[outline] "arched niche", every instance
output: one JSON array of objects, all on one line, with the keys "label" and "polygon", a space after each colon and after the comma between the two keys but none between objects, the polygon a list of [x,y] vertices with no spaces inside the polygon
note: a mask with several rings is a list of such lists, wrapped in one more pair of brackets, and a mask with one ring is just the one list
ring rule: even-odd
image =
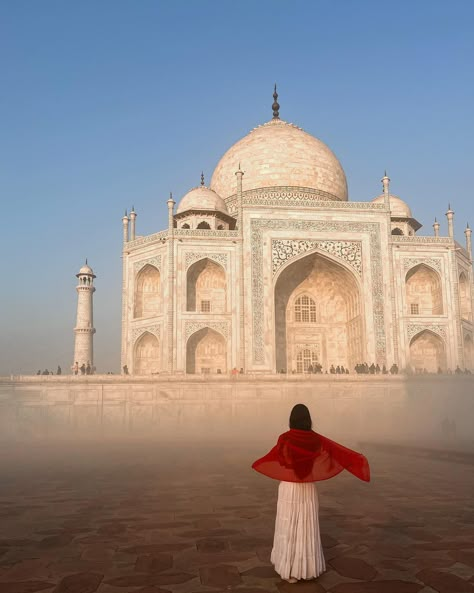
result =
[{"label": "arched niche", "polygon": [[474,345],[472,335],[468,334],[464,334],[463,338],[464,358],[464,365],[466,369],[470,370],[474,370]]},{"label": "arched niche", "polygon": [[215,262],[207,258],[204,258],[191,265],[187,272],[187,289],[186,310],[207,313],[225,313],[226,309],[226,274],[224,268]]},{"label": "arched niche", "polygon": [[403,232],[400,228],[396,227],[391,232],[392,235],[400,236],[405,234]]},{"label": "arched niche", "polygon": [[203,221],[199,223],[198,224],[196,228],[199,229],[211,229],[211,227],[208,222],[204,221]]},{"label": "arched niche", "polygon": [[160,273],[154,266],[147,264],[141,269],[136,278],[135,285],[134,314],[134,318],[144,318],[156,316],[160,313],[160,307],[161,303],[160,292],[161,288]]},{"label": "arched niche", "polygon": [[296,371],[301,364],[307,364],[298,358],[305,349],[311,352],[310,356],[313,366],[315,357],[325,370],[332,365],[342,365],[347,368],[353,368],[356,364],[365,361],[365,346],[361,291],[360,286],[353,273],[340,263],[318,253],[314,253],[305,256],[286,266],[276,279],[274,295],[276,370]]},{"label": "arched niche", "polygon": [[460,308],[462,318],[470,321],[472,319],[471,302],[471,298],[468,279],[465,273],[461,272],[459,279],[459,286]]},{"label": "arched niche", "polygon": [[160,346],[159,341],[156,336],[146,331],[137,341],[134,348],[134,358],[133,373],[137,375],[149,375],[157,373],[160,371]]},{"label": "arched niche", "polygon": [[443,315],[443,299],[440,275],[430,267],[424,264],[420,264],[407,271],[405,282],[407,310],[407,315],[419,315],[424,316]]},{"label": "arched niche", "polygon": [[227,371],[227,353],[226,342],[223,336],[210,328],[206,327],[196,332],[188,339],[186,349],[186,372],[189,374],[225,374]]},{"label": "arched niche", "polygon": [[426,369],[427,372],[436,373],[439,369],[446,371],[446,358],[445,345],[443,340],[440,336],[429,330],[424,330],[412,338],[410,342],[410,362],[411,366],[415,372],[422,372]]}]

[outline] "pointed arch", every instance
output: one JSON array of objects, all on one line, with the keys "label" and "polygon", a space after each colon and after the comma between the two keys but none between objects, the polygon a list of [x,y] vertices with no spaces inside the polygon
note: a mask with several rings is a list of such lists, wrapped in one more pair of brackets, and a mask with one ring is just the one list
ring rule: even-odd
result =
[{"label": "pointed arch", "polygon": [[204,221],[203,221],[199,223],[198,224],[196,228],[199,229],[211,229],[211,227],[208,222]]},{"label": "pointed arch", "polygon": [[403,230],[398,227],[396,227],[392,229],[391,234],[394,235],[399,236],[404,235]]},{"label": "pointed arch", "polygon": [[206,327],[199,330],[190,336],[186,345],[186,373],[191,374],[223,374],[227,373],[227,354],[226,341],[223,335],[208,327]]},{"label": "pointed arch", "polygon": [[226,309],[226,299],[227,291],[225,270],[221,265],[208,258],[204,258],[189,266],[187,273],[187,285],[186,310],[207,313],[225,313]]},{"label": "pointed arch", "polygon": [[135,343],[134,350],[134,356],[133,373],[137,375],[149,375],[158,373],[160,370],[160,344],[157,337],[149,332],[144,332]]},{"label": "pointed arch", "polygon": [[431,316],[442,315],[444,311],[441,279],[439,273],[429,266],[423,263],[415,266],[408,271],[405,277],[405,288],[407,308],[407,314],[412,315]]},{"label": "pointed arch", "polygon": [[134,314],[134,318],[146,318],[155,316],[160,314],[161,306],[161,279],[159,270],[154,265],[146,264],[139,272],[136,278],[135,285]]},{"label": "pointed arch", "polygon": [[446,361],[445,341],[437,334],[427,329],[415,334],[410,341],[409,352],[410,350],[410,362],[412,369],[416,372],[422,372],[426,369],[428,372],[435,373],[440,369],[444,372],[447,368]]}]

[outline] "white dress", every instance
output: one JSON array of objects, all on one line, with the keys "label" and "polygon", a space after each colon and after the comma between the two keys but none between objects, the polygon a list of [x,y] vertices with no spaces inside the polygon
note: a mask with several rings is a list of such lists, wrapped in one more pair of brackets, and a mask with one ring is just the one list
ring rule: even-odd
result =
[{"label": "white dress", "polygon": [[318,517],[319,503],[317,488],[314,482],[306,483],[280,482],[278,492],[278,498],[273,547],[271,555],[271,561],[277,573],[284,579],[292,577],[298,579],[309,579],[316,578],[326,570],[325,561],[321,542]]}]

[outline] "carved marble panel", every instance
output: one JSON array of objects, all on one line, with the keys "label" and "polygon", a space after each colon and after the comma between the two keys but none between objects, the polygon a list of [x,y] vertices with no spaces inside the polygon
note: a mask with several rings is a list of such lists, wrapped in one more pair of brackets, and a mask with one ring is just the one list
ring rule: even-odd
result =
[{"label": "carved marble panel", "polygon": [[351,266],[360,277],[362,274],[362,252],[361,243],[357,241],[340,241],[324,240],[320,241],[306,240],[274,239],[272,242],[272,263],[273,275],[285,264],[289,261],[305,252],[317,250],[329,253],[339,259],[341,259]]},{"label": "carved marble panel", "polygon": [[424,264],[435,269],[439,272],[441,272],[441,258],[403,258],[403,268],[405,271],[420,264]]},{"label": "carved marble panel", "polygon": [[215,253],[194,251],[192,252],[187,252],[185,255],[185,268],[188,269],[191,265],[197,261],[207,258],[219,264],[226,270],[228,269],[228,260],[229,256],[228,253]]},{"label": "carved marble panel", "polygon": [[185,321],[185,340],[187,341],[190,336],[196,332],[204,328],[212,329],[221,334],[227,339],[230,337],[230,323],[226,321],[213,321]]},{"label": "carved marble panel", "polygon": [[150,333],[156,336],[159,341],[161,333],[161,328],[160,324],[151,324],[153,325],[142,326],[133,328],[132,333],[132,343],[134,343],[145,333]]},{"label": "carved marble panel", "polygon": [[438,335],[446,341],[446,326],[441,324],[407,324],[407,335],[410,342],[414,336],[423,331],[428,330]]},{"label": "carved marble panel", "polygon": [[134,271],[136,275],[143,267],[147,265],[151,265],[155,267],[160,271],[161,265],[161,255],[159,254],[154,257],[145,259],[134,263]]}]

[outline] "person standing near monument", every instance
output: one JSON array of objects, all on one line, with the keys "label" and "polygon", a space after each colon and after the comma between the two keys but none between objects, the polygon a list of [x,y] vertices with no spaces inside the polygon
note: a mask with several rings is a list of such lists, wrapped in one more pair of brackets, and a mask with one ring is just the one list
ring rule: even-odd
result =
[{"label": "person standing near monument", "polygon": [[326,566],[321,542],[319,524],[319,500],[315,482],[333,477],[345,469],[360,479],[366,481],[370,481],[370,470],[368,462],[364,455],[343,446],[312,430],[312,420],[308,408],[302,404],[297,404],[292,409],[289,421],[290,430],[279,436],[277,444],[268,454],[253,463],[252,468],[266,476],[279,481],[277,510],[273,545],[271,560],[276,572],[286,581],[294,583],[299,580],[316,578],[326,570]]}]

